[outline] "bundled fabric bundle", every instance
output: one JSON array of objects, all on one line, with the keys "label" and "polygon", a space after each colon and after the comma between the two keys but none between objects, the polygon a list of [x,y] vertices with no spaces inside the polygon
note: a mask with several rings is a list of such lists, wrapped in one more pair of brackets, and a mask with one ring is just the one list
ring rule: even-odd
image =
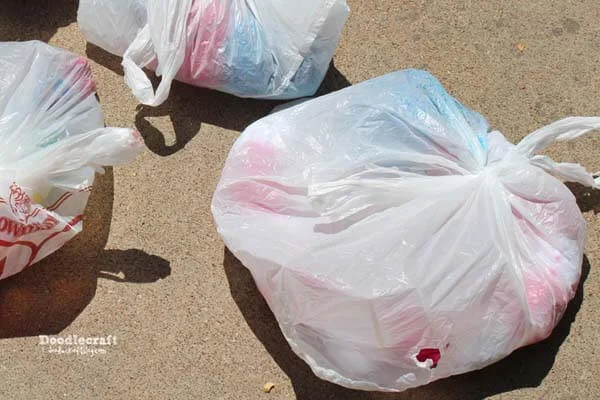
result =
[{"label": "bundled fabric bundle", "polygon": [[[122,56],[126,82],[141,103],[157,106],[167,99],[172,80],[176,79],[193,85],[215,89],[242,97],[288,99],[313,95],[323,79],[336,48],[349,11],[345,0],[306,0],[299,2],[279,0],[81,0],[79,4],[78,23],[88,41],[114,54]],[[156,91],[143,71],[143,66],[152,69],[163,78]]]},{"label": "bundled fabric bundle", "polygon": [[558,163],[543,155],[535,155],[555,141],[568,141],[600,126],[600,118],[566,118],[532,133],[514,146],[499,132],[490,130],[486,120],[451,97],[434,77],[424,71],[410,70],[389,74],[272,114],[248,127],[232,148],[211,205],[218,230],[230,250],[250,270],[293,350],[322,378],[354,389],[399,391],[489,365],[525,345],[542,340],[552,332],[575,293],[580,275],[587,227],[571,192],[561,181],[572,181],[597,188],[598,182],[578,164]]},{"label": "bundled fabric bundle", "polygon": [[82,215],[93,183],[95,171],[102,171],[102,166],[110,166],[132,161],[143,146],[143,140],[135,130],[116,128],[105,128],[99,104],[95,96],[95,86],[88,63],[85,59],[36,41],[16,43],[0,43],[0,160],[0,279],[13,275],[55,251],[82,229]]}]

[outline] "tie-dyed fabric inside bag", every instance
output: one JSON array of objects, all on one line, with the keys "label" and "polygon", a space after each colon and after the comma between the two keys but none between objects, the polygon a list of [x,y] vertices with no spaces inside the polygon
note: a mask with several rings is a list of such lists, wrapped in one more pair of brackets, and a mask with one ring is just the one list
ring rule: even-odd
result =
[{"label": "tie-dyed fabric inside bag", "polygon": [[143,142],[137,131],[120,128],[105,128],[99,104],[95,96],[95,86],[87,60],[74,54],[54,48],[41,42],[33,41],[16,43],[10,42],[0,44],[0,279],[16,274],[55,251],[81,231],[84,211],[96,171],[102,171],[102,166],[112,166],[132,161],[143,148]]},{"label": "tie-dyed fabric inside bag", "polygon": [[[172,80],[176,79],[197,86],[211,88],[242,97],[277,99],[290,99],[314,95],[324,77],[336,48],[349,12],[346,0],[305,0],[296,2],[284,0],[82,0],[79,4],[78,23],[88,41],[114,54],[122,56],[126,82],[140,102],[150,105],[159,105],[167,99]],[[154,70],[162,79],[156,91],[143,71],[144,66]]]},{"label": "tie-dyed fabric inside bag", "polygon": [[539,153],[555,141],[567,141],[600,127],[599,117],[576,117],[560,120],[529,135],[514,146],[500,132],[491,130],[486,120],[451,97],[434,77],[423,71],[409,70],[388,74],[271,114],[248,127],[232,147],[211,205],[218,230],[231,252],[250,270],[292,349],[322,378],[354,389],[399,391],[489,365],[519,348],[549,337],[573,297],[581,274],[586,226],[575,199],[563,181],[573,181],[599,189],[600,182],[578,164],[556,162]]}]

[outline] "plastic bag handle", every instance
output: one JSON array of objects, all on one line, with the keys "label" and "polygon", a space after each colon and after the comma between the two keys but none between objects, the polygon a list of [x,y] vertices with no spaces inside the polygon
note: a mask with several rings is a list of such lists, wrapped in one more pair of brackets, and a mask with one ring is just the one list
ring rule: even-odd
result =
[{"label": "plastic bag handle", "polygon": [[[103,166],[116,166],[131,162],[144,148],[144,142],[138,131],[124,128],[101,128],[66,138],[47,148],[41,149],[22,159],[14,168],[17,181],[24,187],[33,188],[43,186],[48,180],[85,167],[93,168],[98,172],[103,172]],[[30,167],[35,164],[35,168]]]},{"label": "plastic bag handle", "polygon": [[[147,23],[140,31],[123,55],[122,65],[124,69],[125,81],[140,103],[151,106],[157,106],[163,103],[168,97],[172,82],[184,61],[186,48],[186,27],[187,19],[191,6],[192,0],[149,0],[147,8]],[[161,81],[155,93],[152,83],[142,68],[147,66],[157,60],[156,75],[161,77]]]},{"label": "plastic bag handle", "polygon": [[[412,174],[411,179],[404,179],[412,173],[374,165],[364,171],[332,182],[311,184],[308,188],[308,199],[324,216],[328,216],[335,222],[360,218],[360,214],[376,207],[383,209],[410,201],[425,194],[432,196],[450,190],[464,191],[466,187],[475,181],[469,178],[476,176],[465,171],[462,175],[460,170],[456,170],[457,174],[445,176],[441,180],[434,176],[423,176]],[[516,147],[517,152],[526,157],[531,163],[568,182],[576,182],[600,190],[600,178],[596,178],[580,165],[572,163],[557,163],[547,156],[535,154],[549,146],[556,141],[567,141],[575,139],[590,131],[600,128],[600,117],[570,117],[556,122],[540,129],[525,137]],[[419,155],[420,161],[424,163],[430,163],[443,166],[442,160],[428,155]],[[386,181],[381,180],[382,175],[387,177]]]},{"label": "plastic bag handle", "polygon": [[542,151],[555,142],[561,142],[573,140],[589,132],[600,128],[600,117],[569,117],[553,123],[537,130],[525,137],[516,147],[519,152],[530,159],[531,163],[564,180],[570,182],[576,182],[596,189],[600,189],[600,178],[596,178],[581,165],[574,163],[556,163],[550,157],[542,155],[536,155],[536,153]]}]

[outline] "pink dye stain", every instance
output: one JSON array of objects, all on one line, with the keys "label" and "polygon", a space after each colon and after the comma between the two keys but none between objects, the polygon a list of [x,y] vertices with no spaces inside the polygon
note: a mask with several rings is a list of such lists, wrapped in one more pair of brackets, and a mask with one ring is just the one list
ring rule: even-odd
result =
[{"label": "pink dye stain", "polygon": [[187,23],[185,60],[177,74],[177,79],[193,85],[207,87],[217,87],[223,75],[223,62],[219,60],[220,51],[227,40],[232,22],[230,6],[232,2],[216,0],[202,8],[202,1],[194,0],[189,14]]},{"label": "pink dye stain", "polygon": [[261,142],[249,142],[243,149],[244,154],[242,159],[246,172],[251,175],[268,175],[274,172],[276,168],[275,161],[276,156],[275,149],[270,144]]},{"label": "pink dye stain", "polygon": [[431,368],[436,368],[441,358],[441,353],[439,349],[435,348],[422,348],[416,356],[417,361],[421,362],[421,363],[431,359],[432,363]]},{"label": "pink dye stain", "polygon": [[91,69],[87,59],[81,57],[77,57],[68,64],[68,70],[66,80],[70,80],[73,87],[85,97],[96,92],[96,85],[92,75]]},{"label": "pink dye stain", "polygon": [[[227,190],[229,198],[233,201],[245,204],[249,208],[276,213],[279,210],[285,208],[286,200],[286,195],[278,191],[276,187],[264,185],[257,181],[247,180],[234,183],[229,186]],[[277,168],[275,160],[275,150],[269,143],[255,142],[249,142],[240,152],[237,169],[242,170],[242,175],[258,177],[271,175]]]}]

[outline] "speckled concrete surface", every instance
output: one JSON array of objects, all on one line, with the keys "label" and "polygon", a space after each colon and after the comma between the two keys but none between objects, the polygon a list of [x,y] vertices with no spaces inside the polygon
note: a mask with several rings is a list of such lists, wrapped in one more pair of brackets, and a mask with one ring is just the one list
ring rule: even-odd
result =
[{"label": "speckled concrete surface", "polygon": [[[275,104],[241,99],[176,83],[168,103],[156,109],[139,108],[122,81],[119,60],[86,43],[77,28],[75,0],[0,0],[0,40],[42,40],[91,58],[108,126],[138,126],[150,149],[133,164],[110,171],[98,181],[88,209],[84,233],[54,255],[25,272],[0,284],[0,399],[366,399],[389,400],[424,399],[597,399],[600,393],[599,329],[600,193],[573,186],[589,226],[583,286],[553,336],[545,342],[521,350],[501,362],[483,370],[437,382],[426,387],[399,394],[358,393],[318,380],[290,351],[246,270],[226,251],[215,231],[210,212],[210,200],[229,148],[246,125],[268,113]],[[322,93],[398,69],[413,67],[430,69],[459,100],[488,117],[493,127],[516,141],[539,126],[568,115],[600,115],[600,24],[600,4],[595,0],[472,1],[468,0],[349,0],[353,11]],[[36,335],[117,336],[117,344],[94,356],[49,354]],[[591,170],[600,170],[600,137],[591,135],[576,142],[553,146],[548,154],[560,161],[579,161]],[[260,390],[266,381],[276,384],[269,395]]]}]

